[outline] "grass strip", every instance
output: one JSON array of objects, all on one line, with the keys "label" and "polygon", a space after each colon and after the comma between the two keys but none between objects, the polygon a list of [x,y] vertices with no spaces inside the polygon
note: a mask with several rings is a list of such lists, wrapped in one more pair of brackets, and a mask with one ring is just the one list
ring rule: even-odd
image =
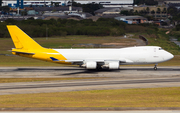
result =
[{"label": "grass strip", "polygon": [[101,79],[103,78],[93,77],[83,77],[85,78],[81,77],[83,78],[0,78],[0,83],[6,83],[21,82],[29,82],[44,81],[52,81],[67,80],[73,80],[88,79]]},{"label": "grass strip", "polygon": [[108,90],[101,90],[83,91],[67,92],[51,93],[29,94],[6,95],[1,95],[0,98],[0,108],[35,108],[42,107],[46,108],[57,107],[180,107],[180,87],[170,87],[166,88],[150,88],[134,89],[130,89]]}]

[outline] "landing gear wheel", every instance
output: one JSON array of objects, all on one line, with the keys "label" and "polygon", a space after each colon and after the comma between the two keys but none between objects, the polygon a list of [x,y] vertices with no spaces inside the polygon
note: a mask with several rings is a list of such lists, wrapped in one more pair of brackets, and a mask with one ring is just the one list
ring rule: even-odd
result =
[{"label": "landing gear wheel", "polygon": [[154,70],[157,70],[157,63],[154,67]]},{"label": "landing gear wheel", "polygon": [[96,70],[98,70],[98,71],[102,69],[102,67],[101,66],[97,66]]},{"label": "landing gear wheel", "polygon": [[157,67],[154,67],[154,70],[157,70]]}]

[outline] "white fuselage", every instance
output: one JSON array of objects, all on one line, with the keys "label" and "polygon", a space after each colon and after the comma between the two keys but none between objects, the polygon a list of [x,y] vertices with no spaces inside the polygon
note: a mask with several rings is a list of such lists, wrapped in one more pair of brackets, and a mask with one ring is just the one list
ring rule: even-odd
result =
[{"label": "white fuselage", "polygon": [[102,61],[100,60],[109,61],[118,61],[123,62],[120,64],[155,64],[169,60],[173,58],[174,56],[170,53],[162,49],[160,48],[162,47],[152,46],[140,46],[138,47],[130,47],[118,49],[53,49],[55,50],[61,54],[68,60],[84,60],[85,62],[92,61]]},{"label": "white fuselage", "polygon": [[170,53],[157,46],[147,46],[131,47],[116,49],[50,49],[44,48],[41,46],[31,38],[19,28],[17,26],[13,25],[8,25],[7,27],[16,48],[12,48],[12,53],[15,55],[42,60],[51,62],[68,64],[79,65],[80,67],[84,67],[87,69],[102,69],[106,68],[111,69],[119,69],[119,65],[126,64],[155,64],[154,70],[158,69],[156,68],[157,62],[158,63],[166,61],[172,59],[174,56]]}]

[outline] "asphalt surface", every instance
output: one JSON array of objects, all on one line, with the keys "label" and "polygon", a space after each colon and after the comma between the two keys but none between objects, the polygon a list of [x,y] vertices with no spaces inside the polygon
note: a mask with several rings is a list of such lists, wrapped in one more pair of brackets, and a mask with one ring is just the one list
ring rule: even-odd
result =
[{"label": "asphalt surface", "polygon": [[158,67],[158,70],[153,70],[153,67],[123,67],[122,66],[120,70],[99,70],[101,71],[93,70],[86,70],[82,68],[76,67],[0,67],[0,78],[75,78],[82,77],[86,78],[87,77],[96,77],[99,79],[87,79],[59,81],[51,81],[29,82],[7,83],[1,83],[0,86],[0,95],[15,94],[38,93],[60,92],[75,91],[94,90],[113,89],[117,89],[140,88],[144,88],[167,87],[180,87],[180,67]]},{"label": "asphalt surface", "polygon": [[149,111],[143,110],[145,111],[28,111],[24,112],[26,111],[23,111],[19,112],[21,111],[16,112],[12,111],[14,112],[6,112],[8,111],[5,112],[5,111],[1,113],[92,113],[92,112],[95,113],[179,113],[180,111],[175,110],[171,111],[172,110],[166,111],[159,110],[157,111]]},{"label": "asphalt surface", "polygon": [[55,78],[82,77],[103,77],[122,78],[124,79],[129,78],[147,78],[172,77],[177,76],[175,77],[180,77],[180,67],[158,67],[158,70],[154,70],[152,65],[152,67],[122,67],[118,70],[99,70],[101,71],[93,70],[87,70],[83,68],[75,67],[0,67],[0,78],[43,78]]}]

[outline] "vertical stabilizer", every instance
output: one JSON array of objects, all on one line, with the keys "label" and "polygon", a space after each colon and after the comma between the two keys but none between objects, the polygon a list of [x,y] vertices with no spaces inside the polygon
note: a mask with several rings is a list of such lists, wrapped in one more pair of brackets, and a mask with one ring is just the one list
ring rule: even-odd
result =
[{"label": "vertical stabilizer", "polygon": [[31,38],[19,28],[15,25],[7,25],[8,30],[10,34],[16,48],[17,49],[42,49],[43,47],[41,46]]}]

